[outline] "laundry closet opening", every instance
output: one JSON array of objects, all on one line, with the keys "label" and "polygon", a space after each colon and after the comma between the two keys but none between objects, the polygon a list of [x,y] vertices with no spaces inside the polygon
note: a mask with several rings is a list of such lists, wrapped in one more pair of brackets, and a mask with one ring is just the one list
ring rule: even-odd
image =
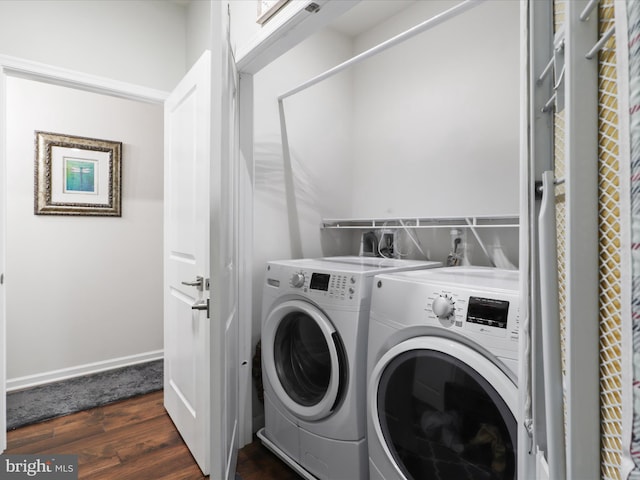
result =
[{"label": "laundry closet opening", "polygon": [[[323,30],[317,32],[255,74],[254,83],[253,301],[252,346],[259,341],[264,267],[269,260],[303,257],[309,258],[359,254],[363,228],[321,228],[324,219],[396,219],[519,215],[519,121],[520,115],[519,2],[487,1],[282,101],[283,117],[277,106],[279,96],[315,76],[452,7],[460,2],[361,2]],[[465,261],[475,265],[491,265],[484,251],[501,252],[511,265],[518,267],[518,228],[461,229]],[[450,228],[401,228],[396,224],[396,253],[405,259],[445,261],[452,248]],[[253,401],[254,431],[261,425],[261,403]],[[282,117],[285,121],[290,164],[283,152]],[[415,227],[415,222],[403,222],[408,227]],[[382,220],[376,228],[386,227]]]}]

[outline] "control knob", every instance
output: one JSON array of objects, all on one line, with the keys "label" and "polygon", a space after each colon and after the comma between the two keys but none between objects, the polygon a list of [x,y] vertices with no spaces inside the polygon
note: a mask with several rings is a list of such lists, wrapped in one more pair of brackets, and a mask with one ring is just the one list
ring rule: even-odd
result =
[{"label": "control knob", "polygon": [[444,295],[440,295],[433,301],[432,306],[432,310],[435,315],[440,319],[444,320],[449,318],[453,313],[455,309],[453,299]]},{"label": "control knob", "polygon": [[300,272],[296,273],[294,273],[291,278],[291,285],[295,288],[299,288],[303,286],[305,282],[305,277],[304,273]]}]

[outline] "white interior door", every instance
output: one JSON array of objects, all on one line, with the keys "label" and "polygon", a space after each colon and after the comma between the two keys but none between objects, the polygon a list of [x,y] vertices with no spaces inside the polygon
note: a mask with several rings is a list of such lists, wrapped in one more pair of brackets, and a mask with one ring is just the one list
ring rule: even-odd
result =
[{"label": "white interior door", "polygon": [[213,32],[212,69],[214,80],[212,86],[212,138],[211,145],[213,156],[211,175],[211,242],[212,246],[211,277],[211,380],[210,387],[212,424],[211,431],[211,478],[217,480],[230,480],[235,478],[238,444],[239,381],[238,342],[239,327],[238,314],[238,240],[238,197],[237,193],[238,175],[238,119],[237,86],[238,78],[229,42],[229,16],[226,2],[212,2],[212,28]]},{"label": "white interior door", "polygon": [[[6,197],[5,182],[5,173],[6,157],[4,151],[0,151],[0,350],[0,453],[4,452],[7,446],[6,423],[6,311],[4,278],[5,260],[5,237],[6,233],[5,222]],[[3,102],[6,97],[5,76],[3,69],[0,66],[0,115],[6,118],[6,111]],[[0,121],[0,148],[4,149],[6,145],[6,125],[3,118]]]},{"label": "white interior door", "polygon": [[[172,93],[165,104],[165,386],[165,406],[203,472],[216,480],[232,480],[235,476],[238,449],[239,373],[238,363],[237,190],[238,121],[237,74],[228,40],[228,17],[225,4],[213,2],[212,7],[212,50],[204,53]],[[192,309],[201,305],[205,310]]]},{"label": "white interior door", "polygon": [[210,323],[208,309],[200,310],[193,308],[199,305],[208,306],[209,297],[208,284],[210,277],[210,207],[211,135],[211,55],[207,50],[170,95],[165,104],[165,162],[164,329],[164,400],[166,409],[204,474],[208,474],[210,469],[210,399],[209,392],[210,370]]}]

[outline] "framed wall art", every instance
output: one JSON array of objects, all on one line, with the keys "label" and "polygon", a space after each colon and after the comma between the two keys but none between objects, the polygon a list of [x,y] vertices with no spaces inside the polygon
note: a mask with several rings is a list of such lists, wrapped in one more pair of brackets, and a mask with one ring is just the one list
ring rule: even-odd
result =
[{"label": "framed wall art", "polygon": [[262,25],[278,11],[289,0],[258,0],[257,18],[256,22]]},{"label": "framed wall art", "polygon": [[34,196],[35,214],[40,215],[117,216],[121,216],[121,157],[122,143],[120,142],[73,136],[39,131],[35,131],[35,147],[36,151],[35,168],[35,192]]}]

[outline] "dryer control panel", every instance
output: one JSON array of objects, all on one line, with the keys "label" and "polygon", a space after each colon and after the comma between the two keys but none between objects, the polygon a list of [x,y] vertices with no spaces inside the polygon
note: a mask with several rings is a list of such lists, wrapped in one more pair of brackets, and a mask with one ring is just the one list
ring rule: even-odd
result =
[{"label": "dryer control panel", "polygon": [[426,299],[425,311],[427,324],[447,328],[462,334],[475,336],[476,340],[484,338],[488,345],[510,349],[517,349],[519,334],[519,302],[517,296],[508,292],[492,292],[469,288],[442,288],[432,290]]},{"label": "dryer control panel", "polygon": [[464,291],[467,289],[444,289],[435,291],[427,297],[427,305],[425,309],[429,318],[438,321],[440,326],[449,327],[457,327],[471,330],[480,333],[501,337],[509,337],[514,341],[518,340],[519,321],[518,302],[509,296],[501,295],[493,295],[476,291]]},{"label": "dryer control panel", "polygon": [[520,315],[519,308],[519,301],[516,292],[485,291],[475,288],[444,286],[434,288],[432,286],[424,304],[423,324],[440,327],[468,337],[492,351],[495,355],[507,357],[514,356],[518,352]]},{"label": "dryer control panel", "polygon": [[501,359],[517,359],[519,348],[520,301],[519,284],[519,275],[517,271],[495,269],[490,267],[451,267],[426,271],[406,272],[378,276],[371,303],[371,321],[384,324],[395,330],[412,327],[417,333],[422,328],[447,330],[448,335],[463,336],[487,349]]},{"label": "dryer control panel", "polygon": [[510,302],[505,300],[499,300],[488,298],[470,296],[469,298],[467,311],[466,322],[502,329],[507,329],[509,306]]}]

